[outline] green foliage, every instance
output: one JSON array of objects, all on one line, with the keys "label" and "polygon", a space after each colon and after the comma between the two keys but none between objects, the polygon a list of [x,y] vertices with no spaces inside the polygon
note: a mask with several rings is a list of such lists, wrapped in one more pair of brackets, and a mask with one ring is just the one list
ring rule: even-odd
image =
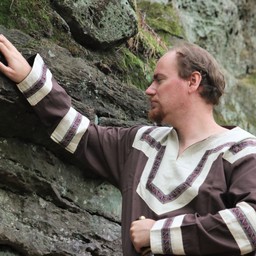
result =
[{"label": "green foliage", "polygon": [[128,39],[126,46],[121,46],[119,49],[120,56],[116,59],[116,64],[122,71],[122,75],[125,82],[136,85],[137,87],[142,89],[146,89],[152,79],[155,66],[158,59],[166,52],[168,48],[165,42],[145,21],[142,16],[140,12],[138,12],[139,23],[138,27],[138,31],[137,35],[132,38]]},{"label": "green foliage", "polygon": [[[86,56],[94,61],[96,56],[102,64],[107,66],[112,74],[116,75],[123,81],[136,86],[144,90],[152,79],[155,65],[160,56],[167,50],[169,42],[170,35],[182,36],[182,31],[177,18],[171,4],[166,6],[159,4],[152,4],[148,3],[140,3],[136,8],[139,22],[137,35],[130,39],[124,44],[108,52],[95,52]],[[0,0],[0,23],[6,27],[19,29],[36,39],[48,38],[59,45],[65,47],[75,56],[82,56],[86,50],[80,45],[72,40],[70,35],[61,20],[58,20],[58,16],[54,14],[54,10],[51,7],[50,0]]]},{"label": "green foliage", "polygon": [[0,24],[4,25],[7,28],[13,28],[18,29],[28,34],[34,38],[40,40],[43,38],[48,38],[57,44],[68,49],[76,57],[86,50],[72,40],[71,41],[71,37],[67,30],[68,28],[64,26],[63,22],[54,12],[52,8],[49,0],[0,0]]},{"label": "green foliage", "polygon": [[151,79],[153,71],[149,63],[145,62],[145,59],[141,59],[140,57],[136,55],[126,47],[120,47],[118,53],[119,51],[119,57],[118,55],[116,66],[117,64],[120,70],[121,70],[122,76],[123,81],[124,81],[129,84],[134,85],[139,88],[144,90],[148,85]]},{"label": "green foliage", "polygon": [[129,40],[128,41],[126,46],[121,46],[119,49],[119,57],[116,59],[117,61],[116,65],[121,69],[124,81],[129,84],[133,84],[140,88],[144,90],[148,85],[152,79],[153,74],[156,63],[159,58],[166,50],[166,46],[160,42],[160,38],[157,37],[141,27],[140,27],[137,35]]},{"label": "green foliage", "polygon": [[183,38],[184,36],[184,31],[176,12],[173,8],[172,4],[171,3],[164,5],[165,4],[154,3],[150,3],[145,1],[143,2],[138,3],[138,10],[141,12],[142,20],[148,24],[165,42],[168,46],[170,43],[170,38],[171,36],[175,36],[179,38]]},{"label": "green foliage", "polygon": [[12,23],[15,22],[10,19],[11,7],[11,1],[9,0],[1,0],[0,5],[0,14],[1,12],[0,19],[0,24],[1,24],[7,27],[8,23],[12,21]]},{"label": "green foliage", "polygon": [[184,37],[184,32],[180,23],[177,15],[171,4],[166,5],[155,3],[145,2],[141,2],[137,4],[136,8],[139,21],[138,30],[138,34],[127,42],[127,48],[121,46],[122,61],[116,64],[121,68],[124,79],[127,82],[135,85],[144,90],[148,85],[152,79],[155,66],[157,61],[167,50],[170,44],[170,37],[175,36],[179,38]]},{"label": "green foliage", "polygon": [[49,14],[50,9],[48,0],[39,0],[35,1],[31,0],[1,0],[0,7],[0,12],[1,14],[0,19],[0,23],[4,25],[5,27],[10,28],[14,28],[19,29],[31,35],[46,36],[46,31],[51,32],[52,28],[51,22],[48,14]]}]

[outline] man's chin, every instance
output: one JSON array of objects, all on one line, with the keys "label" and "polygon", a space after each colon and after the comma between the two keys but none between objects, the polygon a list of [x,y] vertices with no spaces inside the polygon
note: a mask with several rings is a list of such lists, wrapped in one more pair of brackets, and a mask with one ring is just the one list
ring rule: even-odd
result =
[{"label": "man's chin", "polygon": [[152,110],[150,110],[148,114],[148,117],[150,120],[158,125],[161,125],[163,120],[163,118],[161,114],[159,113],[157,113]]}]

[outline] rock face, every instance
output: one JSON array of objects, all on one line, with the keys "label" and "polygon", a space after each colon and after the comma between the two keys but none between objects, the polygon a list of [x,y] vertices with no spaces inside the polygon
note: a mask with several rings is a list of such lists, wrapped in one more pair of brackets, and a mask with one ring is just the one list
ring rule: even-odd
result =
[{"label": "rock face", "polygon": [[72,34],[76,40],[84,46],[91,47],[95,49],[106,48],[123,42],[137,33],[137,17],[128,0],[92,0],[84,1],[62,0],[54,0],[52,3],[57,12],[63,17],[69,26]]},{"label": "rock face", "polygon": [[[0,83],[0,116],[2,121],[0,127],[0,216],[1,220],[0,237],[1,244],[6,246],[0,250],[0,255],[14,255],[122,255],[120,241],[120,223],[121,199],[120,194],[114,187],[102,180],[87,178],[90,174],[75,164],[71,156],[52,143],[41,126],[40,122],[12,83],[1,76]],[[74,98],[74,105],[93,120],[97,118],[99,123],[115,123],[125,109],[125,100],[121,99],[124,110],[113,102],[113,98],[121,98],[121,91],[114,87],[114,81],[110,79],[104,79],[96,67],[91,67],[81,59],[73,60],[66,50],[55,45],[49,46],[42,44],[42,48],[30,49],[34,53],[38,52],[48,61],[49,67],[58,57],[58,63],[62,62],[66,65],[55,65],[53,72],[62,74],[66,73],[66,77],[61,79],[66,88]],[[25,42],[34,41],[29,36],[17,31],[10,31],[0,27],[0,33],[4,34],[19,46]],[[138,107],[142,113],[146,113],[141,101],[143,93],[133,90],[127,93],[127,98],[132,97],[133,102],[138,101]],[[87,104],[83,107],[82,100],[87,97]],[[80,81],[71,73],[81,75]],[[103,100],[109,98],[105,103],[106,108],[102,108]],[[129,120],[136,122],[136,118],[129,117]],[[130,107],[131,115],[137,115]],[[96,82],[96,78],[103,82]],[[86,70],[87,74],[81,74]],[[70,84],[75,85],[72,89]],[[125,86],[122,91],[125,93]]]},{"label": "rock face", "polygon": [[[120,228],[121,197],[119,192],[108,183],[99,179],[91,179],[92,175],[82,167],[67,153],[51,142],[36,116],[12,83],[1,75],[0,84],[0,116],[2,121],[0,127],[0,181],[0,216],[2,220],[0,235],[1,244],[12,244],[4,249],[12,252],[14,248],[18,255],[121,255]],[[65,49],[44,40],[39,46],[35,43],[33,38],[17,30],[8,30],[0,25],[0,32],[8,37],[24,55],[28,57],[33,53],[39,53],[45,60],[55,76],[72,97],[74,106],[93,121],[103,125],[118,125],[129,126],[147,121],[147,101],[143,92],[133,87],[123,84],[119,81],[107,76],[91,63],[81,58],[75,58]],[[27,49],[24,45],[33,45]]]},{"label": "rock face", "polygon": [[[0,214],[1,221],[0,230],[0,255],[25,255],[32,256],[50,255],[92,255],[96,256],[121,255],[121,226],[120,222],[121,198],[119,191],[106,181],[96,177],[77,163],[73,157],[51,141],[38,119],[14,85],[7,79],[0,75]],[[51,6],[54,16],[65,29],[72,45],[82,44],[82,56],[74,56],[69,49],[58,46],[46,33],[46,37],[39,40],[19,30],[8,29],[0,24],[0,33],[4,33],[27,58],[36,53],[40,53],[56,78],[71,96],[74,106],[92,121],[101,125],[129,126],[148,122],[147,115],[148,104],[144,92],[123,82],[110,72],[100,61],[108,53],[102,49],[110,49],[125,41],[137,32],[137,19],[134,9],[137,1],[115,1],[91,0],[83,1],[53,0]],[[148,4],[173,5],[184,27],[185,39],[199,44],[212,52],[222,64],[227,77],[227,92],[221,104],[216,110],[216,116],[223,123],[239,125],[255,133],[254,103],[255,97],[255,73],[256,45],[255,32],[256,28],[254,0],[241,1],[235,0],[222,1],[184,0],[162,1],[150,0]]]},{"label": "rock face", "polygon": [[255,39],[255,28],[256,22],[254,18],[256,13],[255,9],[253,6],[255,2],[251,0],[247,1],[242,1],[230,0],[224,1],[220,0],[214,1],[204,1],[202,0],[194,1],[192,5],[190,1],[175,0],[174,2],[184,26],[188,40],[197,43],[211,52],[228,71],[237,76],[250,72],[254,68],[255,58],[256,58],[255,51],[256,44]]},{"label": "rock face", "polygon": [[[82,173],[72,166],[65,165],[61,162],[48,151],[31,144],[21,142],[15,139],[0,139],[0,152],[1,156],[0,167],[0,176],[1,180],[0,193],[0,215],[1,219],[0,238],[1,243],[8,245],[8,251],[16,255],[122,255],[120,248],[120,225],[112,221],[119,218],[120,205],[116,205],[118,200],[111,202],[108,197],[114,199],[107,184],[85,180]],[[98,199],[92,202],[92,198],[87,196],[93,192]],[[103,210],[102,204],[109,206]],[[107,215],[103,214],[106,210]]]}]

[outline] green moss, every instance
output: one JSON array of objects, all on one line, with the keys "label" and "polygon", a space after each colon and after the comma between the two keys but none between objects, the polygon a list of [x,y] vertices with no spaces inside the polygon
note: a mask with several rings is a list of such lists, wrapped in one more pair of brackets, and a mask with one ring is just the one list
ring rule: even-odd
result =
[{"label": "green moss", "polygon": [[166,5],[146,2],[140,2],[137,6],[137,12],[140,22],[139,20],[138,34],[129,40],[127,44],[128,48],[122,47],[119,49],[121,57],[117,58],[116,64],[122,71],[122,77],[125,82],[133,84],[142,89],[145,90],[151,81],[157,60],[167,51],[171,36],[183,37],[183,30],[176,13],[171,4]]},{"label": "green moss", "polygon": [[245,85],[254,85],[255,87],[256,83],[256,72],[252,73],[247,75],[241,79],[241,83]]},{"label": "green moss", "polygon": [[[139,22],[138,31],[137,35],[132,38],[128,39],[126,46],[122,46],[118,49],[120,54],[117,59],[116,64],[122,71],[123,80],[128,83],[131,83],[144,90],[148,85],[151,81],[156,63],[161,56],[166,52],[168,48],[166,44],[158,34],[149,26],[144,22]],[[139,13],[138,15],[140,19],[141,18]]]},{"label": "green moss", "polygon": [[162,56],[166,49],[164,45],[159,44],[158,39],[151,34],[147,31],[140,28],[138,33],[136,37],[131,39],[135,41],[134,44],[124,51],[123,59],[129,69],[132,69],[132,77],[129,71],[127,78],[138,87],[144,90],[148,85],[152,78],[155,66],[158,59]]},{"label": "green moss", "polygon": [[146,22],[149,26],[153,28],[156,33],[161,36],[164,41],[168,44],[170,43],[170,36],[175,36],[179,38],[183,38],[185,34],[183,28],[181,24],[178,16],[171,3],[165,5],[163,4],[155,3],[151,3],[144,1],[146,2],[142,2],[138,3],[138,9],[141,13],[142,17],[142,22]]},{"label": "green moss", "polygon": [[50,0],[1,0],[0,7],[0,24],[4,25],[7,28],[13,28],[18,29],[28,34],[34,38],[39,40],[43,38],[49,38],[55,43],[68,49],[75,56],[81,55],[84,50],[80,45],[71,40],[69,35],[63,26],[57,15],[54,14],[54,11],[51,7]]},{"label": "green moss", "polygon": [[[136,86],[144,90],[151,81],[156,62],[163,54],[167,48],[165,41],[163,39],[165,35],[167,39],[171,34],[180,36],[182,32],[179,25],[178,20],[171,5],[164,6],[159,4],[151,4],[147,2],[147,4],[140,3],[136,8],[138,12],[139,23],[137,35],[127,41],[127,43],[118,47],[118,50],[114,49],[108,53],[94,52],[92,59],[94,60],[97,54],[100,61],[110,67],[113,74],[117,76],[123,81]],[[64,30],[63,25],[57,18],[51,6],[51,0],[0,0],[0,23],[6,27],[19,29],[36,39],[48,38],[55,43],[66,48],[75,56],[83,56],[86,49],[72,40],[70,35]],[[143,19],[142,12],[146,12],[146,19]],[[157,33],[161,31],[161,36]],[[90,57],[86,55],[88,60]]]},{"label": "green moss", "polygon": [[140,89],[145,90],[151,81],[157,60],[161,57],[166,50],[166,46],[159,43],[158,38],[146,31],[140,28],[138,33],[135,37],[130,39],[126,45],[120,46],[113,56],[114,56],[111,66],[115,66],[118,71],[120,79],[126,83],[134,85]]},{"label": "green moss", "polygon": [[120,47],[120,55],[118,60],[117,58],[119,68],[122,70],[123,76],[122,74],[123,79],[126,83],[135,85],[139,88],[144,89],[148,85],[150,78],[152,74],[152,70],[149,65],[127,48],[126,47],[122,47],[121,49]]},{"label": "green moss", "polygon": [[1,16],[0,23],[9,28],[14,28],[22,30],[29,34],[35,34],[40,35],[43,33],[45,36],[46,31],[52,31],[52,26],[49,17],[48,13],[50,9],[48,0],[11,0],[13,1],[7,0],[1,0],[0,8]]},{"label": "green moss", "polygon": [[[10,21],[11,23],[11,19],[9,19],[11,13],[10,9],[11,1],[9,0],[1,0],[0,5],[0,14],[1,12],[0,19],[0,24],[4,24],[2,25],[7,26]],[[12,22],[14,22],[13,20]]]}]

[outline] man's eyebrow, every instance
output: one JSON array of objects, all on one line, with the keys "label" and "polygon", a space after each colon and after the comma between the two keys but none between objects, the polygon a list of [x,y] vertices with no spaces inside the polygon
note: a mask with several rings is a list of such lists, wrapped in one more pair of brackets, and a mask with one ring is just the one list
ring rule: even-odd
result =
[{"label": "man's eyebrow", "polygon": [[159,73],[155,74],[153,76],[154,81],[155,80],[160,78],[158,77],[164,77],[162,78],[167,77],[163,74]]}]

